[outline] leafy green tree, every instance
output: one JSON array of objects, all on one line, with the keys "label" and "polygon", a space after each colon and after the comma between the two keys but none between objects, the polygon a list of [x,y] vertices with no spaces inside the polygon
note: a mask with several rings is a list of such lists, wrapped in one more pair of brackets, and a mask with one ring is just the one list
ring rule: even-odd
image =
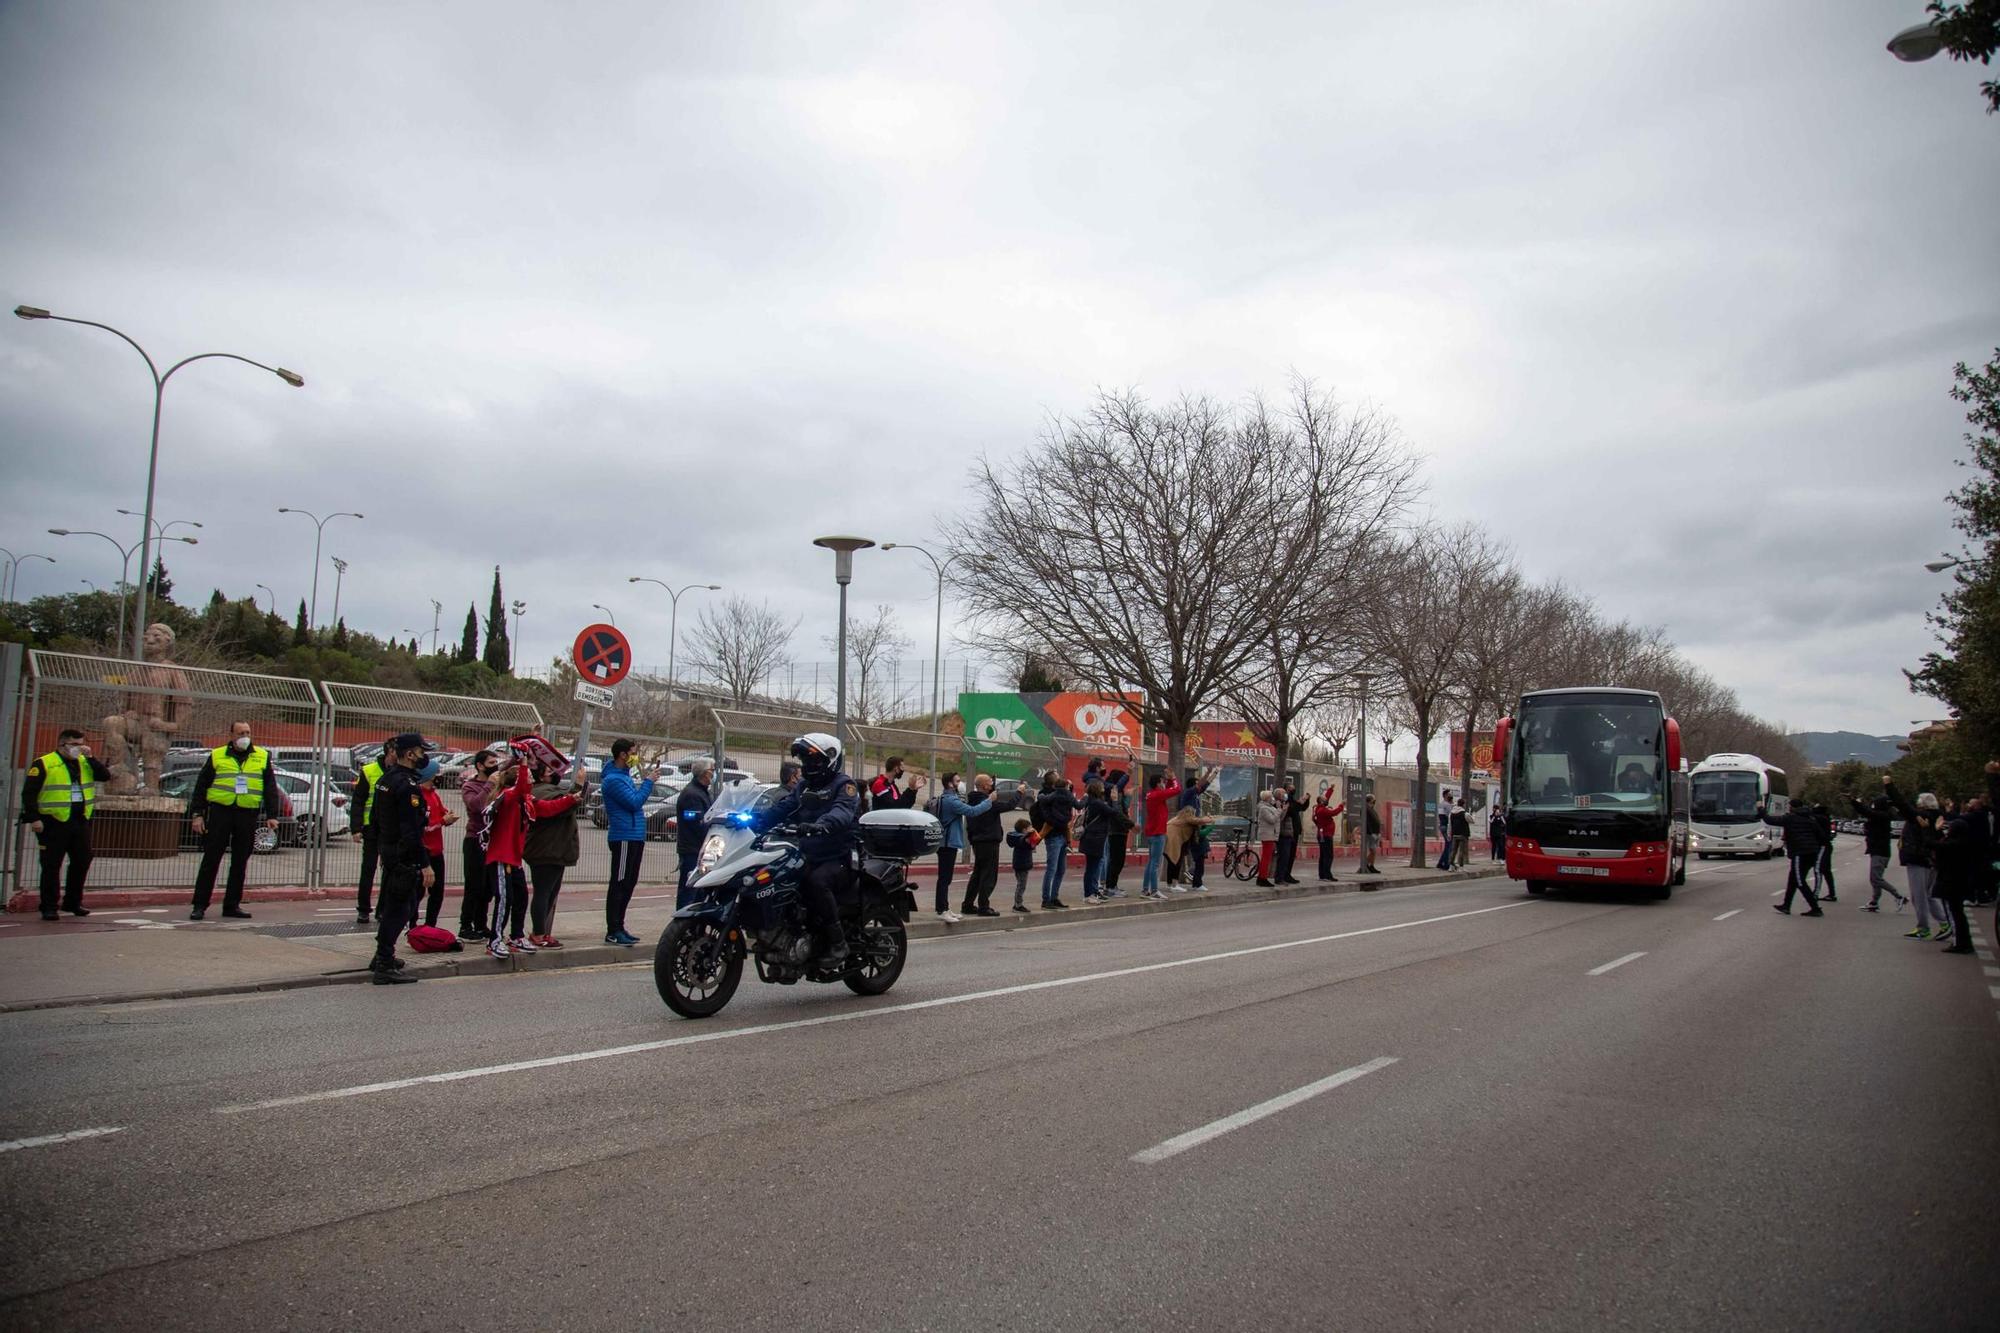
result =
[{"label": "leafy green tree", "polygon": [[1974,474],[1948,499],[1958,512],[1953,524],[1975,544],[1955,569],[1954,584],[1930,619],[1944,647],[1925,655],[1921,668],[1909,675],[1913,688],[1950,706],[1970,750],[2000,753],[2000,347],[1991,361],[1979,372],[1960,362],[1955,369],[1952,397],[1967,406],[1969,457],[1958,460]]},{"label": "leafy green tree", "polygon": [[[1996,51],[2000,51],[2000,0],[1969,0],[1965,3],[1948,3],[1944,0],[1933,0],[1925,7],[1935,20],[1946,50],[1954,61],[1975,61],[1989,66]],[[1988,114],[2000,112],[2000,81],[1989,80],[1980,85],[1988,103]]]},{"label": "leafy green tree", "polygon": [[503,597],[500,570],[496,564],[486,625],[486,641],[483,656],[484,664],[497,675],[511,674],[511,650],[506,621],[506,604]]}]

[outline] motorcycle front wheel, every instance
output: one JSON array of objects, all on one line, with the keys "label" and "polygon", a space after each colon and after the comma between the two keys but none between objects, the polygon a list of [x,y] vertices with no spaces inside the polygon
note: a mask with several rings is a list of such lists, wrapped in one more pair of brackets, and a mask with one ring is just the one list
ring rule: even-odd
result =
[{"label": "motorcycle front wheel", "polygon": [[721,929],[712,921],[675,918],[667,927],[656,946],[654,965],[656,986],[663,1001],[677,1014],[690,1019],[710,1017],[726,1006],[741,980],[743,958],[733,954]]},{"label": "motorcycle front wheel", "polygon": [[907,934],[903,920],[895,909],[885,904],[877,904],[866,909],[851,944],[855,962],[843,979],[850,989],[861,995],[879,995],[888,991],[898,979],[907,959]]}]

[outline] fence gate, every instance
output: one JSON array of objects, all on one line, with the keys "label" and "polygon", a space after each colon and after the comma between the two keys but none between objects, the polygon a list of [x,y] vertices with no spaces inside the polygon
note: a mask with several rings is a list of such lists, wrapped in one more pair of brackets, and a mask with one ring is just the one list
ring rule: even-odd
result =
[{"label": "fence gate", "polygon": [[[200,857],[187,814],[196,777],[211,749],[226,742],[233,722],[248,721],[255,743],[271,751],[277,781],[291,808],[275,842],[252,856],[245,882],[255,886],[311,884],[312,851],[329,804],[329,791],[317,760],[320,702],[310,682],[291,678],[37,650],[29,653],[25,721],[17,760],[23,765],[50,751],[63,728],[81,730],[95,757],[112,765],[114,775],[100,796],[93,826],[90,888],[192,888]],[[9,811],[12,862],[18,873],[32,863],[33,838]]]}]

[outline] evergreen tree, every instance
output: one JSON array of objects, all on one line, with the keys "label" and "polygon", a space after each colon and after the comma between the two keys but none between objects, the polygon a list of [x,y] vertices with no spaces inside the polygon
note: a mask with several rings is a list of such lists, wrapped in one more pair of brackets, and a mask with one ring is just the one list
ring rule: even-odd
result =
[{"label": "evergreen tree", "polygon": [[213,590],[209,600],[206,614],[211,617],[221,614],[228,605],[228,600],[219,588]]},{"label": "evergreen tree", "polygon": [[483,657],[484,663],[497,674],[511,674],[511,647],[507,630],[506,611],[499,566],[496,565],[486,626],[486,642]]},{"label": "evergreen tree", "polygon": [[306,601],[302,597],[298,610],[292,636],[292,646],[297,647],[309,646],[311,638]]},{"label": "evergreen tree", "polygon": [[468,664],[479,659],[479,623],[475,605],[469,604],[461,640],[454,657],[456,662]]},{"label": "evergreen tree", "polygon": [[343,618],[337,621],[330,640],[330,646],[336,650],[345,651],[349,648],[349,634]]},{"label": "evergreen tree", "polygon": [[157,602],[169,602],[173,584],[164,566],[163,560],[156,556],[148,594],[150,600]]}]

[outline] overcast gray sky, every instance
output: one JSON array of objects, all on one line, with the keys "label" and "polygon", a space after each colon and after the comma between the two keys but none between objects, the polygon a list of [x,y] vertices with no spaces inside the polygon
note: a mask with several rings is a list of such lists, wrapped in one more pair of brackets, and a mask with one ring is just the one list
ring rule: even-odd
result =
[{"label": "overcast gray sky", "polygon": [[[1957,483],[1962,411],[1946,397],[1953,361],[1984,362],[2000,339],[2000,118],[1984,116],[1975,68],[1896,63],[1882,45],[1920,3],[1135,5],[799,4],[120,4],[16,0],[0,10],[0,241],[7,300],[119,325],[164,360],[224,349],[303,371],[303,392],[228,361],[194,365],[169,386],[157,512],[208,526],[168,561],[184,598],[272,584],[287,615],[311,578],[311,527],[276,506],[363,510],[366,523],[329,527],[329,552],[351,560],[341,611],[357,628],[429,631],[434,595],[453,634],[500,562],[536,658],[611,604],[644,662],[665,660],[666,605],[627,586],[628,573],[723,583],[807,616],[796,653],[822,659],[834,598],[819,531],[925,541],[978,453],[1019,447],[1102,385],[1237,398],[1300,371],[1393,412],[1425,456],[1439,516],[1477,518],[1614,614],[1661,624],[1756,711],[1797,728],[1897,731],[1940,710],[1904,688],[1940,581],[1919,566],[1953,543],[1942,495]],[[61,557],[23,567],[24,596],[115,579],[109,546],[39,535],[47,526],[109,527],[142,502],[150,386],[130,349],[90,329],[9,321],[0,331],[0,544]],[[915,556],[864,554],[854,596],[894,603],[927,655],[931,577]]]}]

